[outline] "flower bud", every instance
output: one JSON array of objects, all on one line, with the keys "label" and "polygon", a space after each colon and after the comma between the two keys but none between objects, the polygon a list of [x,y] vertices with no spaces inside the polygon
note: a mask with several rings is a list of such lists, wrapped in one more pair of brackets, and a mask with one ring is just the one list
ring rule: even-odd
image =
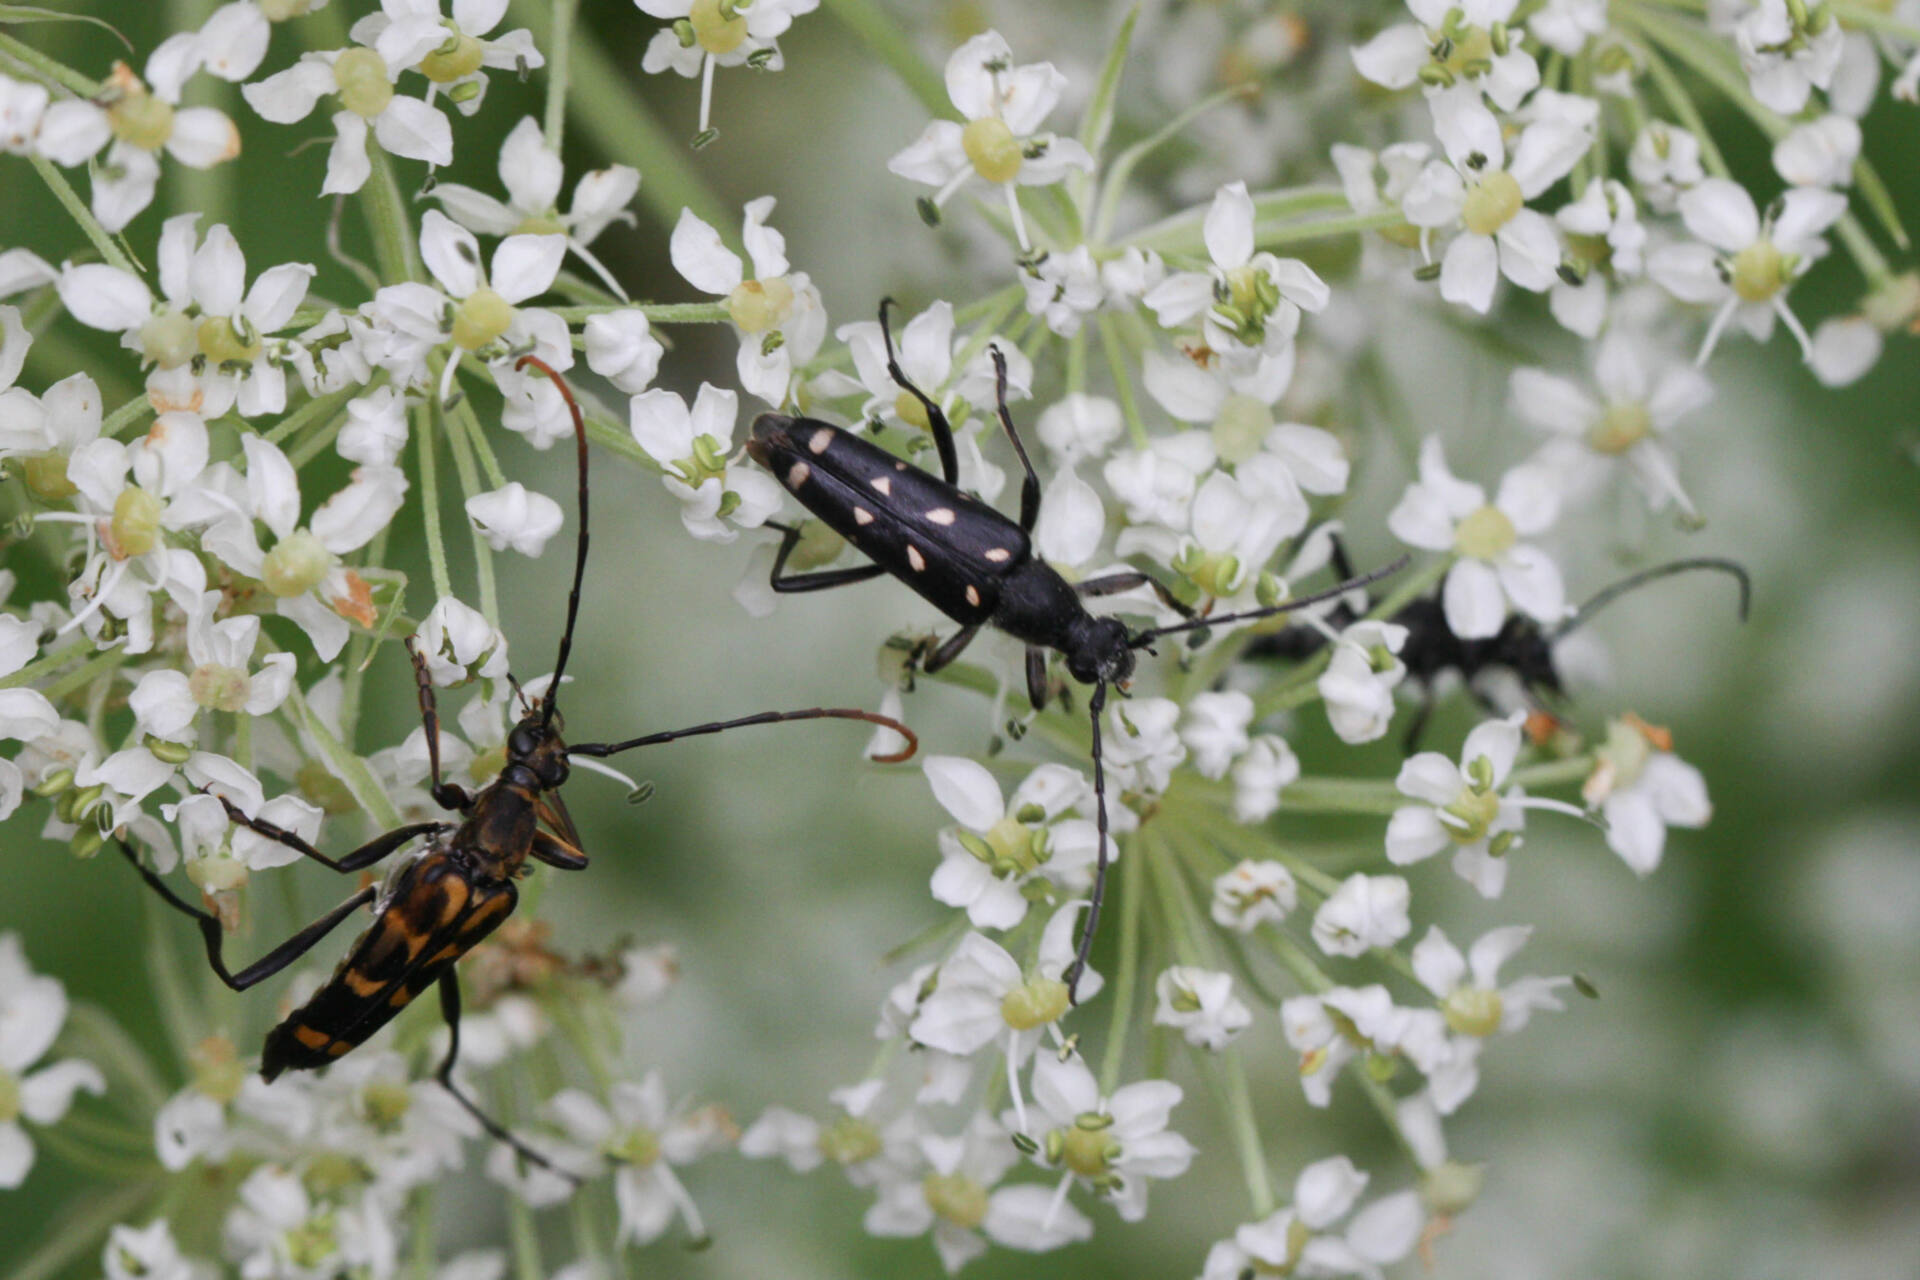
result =
[{"label": "flower bud", "polygon": [[184,364],[200,351],[198,334],[193,319],[178,311],[168,310],[151,316],[138,330],[137,342],[142,355],[162,369],[172,369]]},{"label": "flower bud", "polygon": [[160,518],[164,508],[161,499],[134,484],[126,488],[116,498],[109,528],[109,548],[118,560],[146,554],[158,544]]},{"label": "flower bud", "polygon": [[114,137],[148,152],[160,149],[172,135],[174,111],[172,105],[140,88],[128,93],[108,108],[108,117]]},{"label": "flower bud", "polygon": [[948,1175],[930,1174],[923,1179],[922,1189],[927,1205],[942,1219],[964,1229],[977,1228],[986,1218],[989,1200],[986,1188],[963,1174],[956,1173]]},{"label": "flower bud", "polygon": [[265,557],[260,581],[277,597],[290,598],[304,594],[319,584],[332,567],[333,557],[315,535],[305,529],[298,529],[280,541]]}]

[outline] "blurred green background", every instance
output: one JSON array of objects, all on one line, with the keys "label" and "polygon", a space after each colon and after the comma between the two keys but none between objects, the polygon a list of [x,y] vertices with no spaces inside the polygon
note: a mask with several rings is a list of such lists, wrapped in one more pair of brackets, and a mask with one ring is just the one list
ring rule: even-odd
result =
[{"label": "blurred green background", "polygon": [[[1583,695],[1586,712],[1631,708],[1673,729],[1679,752],[1705,771],[1718,811],[1708,830],[1675,835],[1659,873],[1643,885],[1586,830],[1538,820],[1503,901],[1480,903],[1435,863],[1415,872],[1419,923],[1440,918],[1458,942],[1513,920],[1540,926],[1515,972],[1584,972],[1602,992],[1487,1053],[1481,1092],[1449,1128],[1455,1157],[1490,1162],[1485,1197],[1437,1252],[1440,1277],[1880,1277],[1920,1275],[1920,466],[1920,368],[1905,337],[1862,384],[1835,394],[1814,385],[1783,336],[1764,349],[1730,339],[1713,366],[1722,394],[1681,439],[1682,469],[1710,527],[1658,545],[1738,556],[1757,581],[1753,621],[1737,629],[1717,586],[1646,591],[1602,621],[1618,683]],[[915,769],[847,771],[863,734],[848,726],[794,726],[683,744],[630,763],[659,793],[636,812],[614,784],[581,775],[567,791],[595,866],[551,881],[542,910],[568,944],[597,949],[624,937],[675,944],[686,976],[630,1046],[634,1066],[662,1065],[673,1094],[727,1103],[744,1123],[774,1101],[824,1114],[826,1091],[866,1069],[875,1003],[895,977],[878,956],[943,915],[925,892],[940,814]],[[775,619],[751,623],[727,596],[750,551],[690,541],[656,479],[597,458],[593,563],[576,659],[572,735],[614,736],[778,706],[873,703],[875,645],[925,610],[885,584],[785,603]],[[628,71],[675,157],[729,207],[772,192],[795,265],[812,273],[836,322],[865,317],[888,290],[916,300],[967,261],[962,236],[927,232],[884,159],[917,134],[924,114],[828,13],[800,20],[779,76],[722,71],[715,96],[719,143],[691,153],[697,86],[636,73],[652,24],[624,2],[583,5],[601,47]],[[867,1198],[837,1177],[720,1156],[687,1176],[716,1239],[705,1254],[662,1241],[637,1264],[650,1275],[937,1276],[927,1241],[874,1241],[858,1229]],[[163,1062],[141,890],[116,859],[74,865],[23,818],[9,825],[0,925],[21,932],[32,963],[119,1017]],[[325,124],[262,128],[226,89],[200,87],[242,121],[248,154],[210,179],[169,164],[161,198],[129,231],[149,252],[163,210],[197,207],[235,227],[252,269],[316,254],[330,204],[317,199]],[[1130,1229],[1099,1211],[1096,1242],[1042,1258],[995,1253],[966,1274],[1184,1276],[1247,1214],[1234,1162],[1198,1088],[1175,1122],[1207,1152],[1189,1176],[1154,1191],[1150,1221]],[[1419,428],[1444,433],[1462,471],[1491,477],[1531,443],[1504,413],[1504,370],[1433,327],[1410,324],[1388,354],[1421,395]],[[1342,1089],[1330,1114],[1307,1109],[1269,1015],[1254,1084],[1278,1178],[1331,1151],[1384,1155],[1373,1119]],[[0,1197],[0,1276],[51,1233],[88,1182],[44,1151],[26,1188]],[[506,629],[526,670],[558,635],[560,565],[501,558]],[[28,245],[56,261],[81,243],[22,160],[0,162],[0,246]],[[524,87],[497,75],[481,118],[457,121],[455,178],[494,191],[497,139],[541,101],[540,76]],[[641,201],[637,228],[614,228],[595,248],[640,299],[691,298],[666,267],[666,222]],[[1920,115],[1886,103],[1866,122],[1868,143],[1909,222],[1920,220]],[[989,730],[976,700],[927,686],[909,708],[931,751],[978,752]],[[415,720],[405,664],[394,650],[375,664],[363,748],[395,742]],[[142,52],[211,8],[204,0],[61,5],[114,20]],[[1013,3],[895,6],[932,59],[983,17],[1020,25]],[[1080,44],[1014,43],[1017,55],[1086,67],[1119,6],[1082,4],[1046,16]],[[661,381],[689,395],[701,375],[731,381],[730,336],[684,333]],[[36,344],[22,383],[33,388],[107,356],[85,331],[67,327]],[[81,25],[8,28],[51,54],[99,74],[110,38]],[[442,1202],[443,1252],[496,1239],[491,1189]],[[569,458],[500,440],[509,471],[570,506]],[[1793,294],[1808,322],[1851,305],[1857,281],[1841,262]],[[1738,172],[1770,190],[1760,140],[1731,115],[1711,116]],[[1521,305],[1508,333],[1536,361],[1573,373],[1567,346]],[[1614,576],[1603,538],[1567,555],[1577,597]],[[1381,449],[1355,509],[1384,513],[1405,475]],[[567,137],[570,170],[619,160],[647,163],[576,126]],[[231,1004],[248,1041],[264,1026],[273,996]],[[345,273],[322,259],[318,291],[356,298]],[[1443,717],[1428,744],[1450,750],[1468,716]],[[1385,748],[1351,764],[1377,777],[1393,768]],[[1388,1158],[1374,1187],[1398,1190],[1408,1171]],[[321,873],[303,891],[316,910],[335,890]],[[133,389],[116,360],[108,403]],[[448,539],[463,583],[465,537]],[[92,1252],[61,1274],[96,1274]]]}]

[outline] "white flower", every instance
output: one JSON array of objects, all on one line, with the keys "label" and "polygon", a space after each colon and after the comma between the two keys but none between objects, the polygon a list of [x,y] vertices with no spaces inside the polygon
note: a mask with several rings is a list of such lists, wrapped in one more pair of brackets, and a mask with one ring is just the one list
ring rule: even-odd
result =
[{"label": "white flower", "polygon": [[[1388,27],[1366,44],[1350,50],[1354,65],[1364,78],[1392,89],[1406,89],[1418,82],[1451,87],[1462,75],[1472,84],[1476,101],[1482,91],[1503,110],[1513,111],[1539,83],[1539,66],[1518,40],[1507,36],[1505,26],[1517,7],[1517,0],[1468,0],[1463,4],[1450,4],[1445,0],[1407,0],[1417,23]],[[1502,32],[1497,44],[1493,32]]]},{"label": "white flower", "polygon": [[593,270],[617,297],[627,297],[617,280],[587,247],[614,221],[633,222],[628,208],[642,180],[637,170],[618,164],[586,174],[577,182],[569,212],[560,213],[557,204],[565,172],[559,155],[547,146],[538,121],[526,116],[514,128],[502,144],[497,171],[509,198],[504,203],[474,188],[455,183],[438,183],[430,193],[453,219],[475,233],[503,236],[519,233],[565,235],[567,249]]},{"label": "white flower", "polygon": [[732,1145],[738,1134],[724,1112],[712,1106],[685,1113],[670,1104],[657,1069],[637,1083],[624,1081],[613,1083],[605,1106],[578,1089],[563,1090],[547,1104],[547,1114],[577,1142],[591,1150],[596,1174],[605,1162],[614,1164],[614,1193],[620,1221],[616,1245],[651,1243],[665,1232],[677,1214],[696,1241],[707,1235],[699,1212],[673,1169]]},{"label": "white flower", "polygon": [[1454,552],[1457,557],[1446,578],[1441,595],[1449,628],[1461,639],[1486,638],[1497,634],[1511,606],[1542,622],[1558,622],[1566,613],[1564,584],[1557,567],[1541,549],[1519,538],[1543,532],[1557,517],[1560,499],[1552,475],[1539,466],[1518,466],[1504,475],[1493,504],[1487,504],[1482,487],[1456,479],[1448,468],[1438,436],[1430,436],[1423,442],[1419,463],[1420,476],[1388,515],[1388,528],[1405,543],[1423,549]]},{"label": "white flower", "polygon": [[889,172],[938,189],[924,207],[938,210],[972,175],[1002,187],[1023,253],[1031,248],[1014,186],[1055,184],[1073,170],[1092,171],[1094,160],[1079,142],[1039,130],[1042,122],[1054,109],[1067,85],[1066,77],[1048,62],[1014,66],[1010,47],[998,32],[990,30],[967,41],[949,57],[945,70],[946,88],[965,125],[939,119],[928,124],[919,139],[889,159]]},{"label": "white flower", "polygon": [[1252,1011],[1234,994],[1231,974],[1209,971],[1192,966],[1172,966],[1161,973],[1155,984],[1156,1004],[1153,1023],[1178,1028],[1189,1044],[1214,1051],[1224,1048],[1252,1023]]},{"label": "white flower", "polygon": [[1700,772],[1671,753],[1669,735],[1629,715],[1612,721],[1595,770],[1583,787],[1583,799],[1600,809],[1607,826],[1607,843],[1635,872],[1645,877],[1660,864],[1668,826],[1695,828],[1706,826],[1713,810]]},{"label": "white flower", "polygon": [[1845,187],[1851,183],[1853,168],[1862,148],[1862,135],[1858,122],[1847,115],[1832,113],[1795,127],[1776,143],[1773,152],[1773,163],[1780,176],[1793,186]]},{"label": "white flower", "polygon": [[1356,957],[1375,947],[1391,947],[1411,930],[1408,914],[1410,894],[1407,882],[1400,876],[1370,876],[1360,872],[1348,877],[1315,913],[1311,933],[1317,945],[1328,955]]},{"label": "white flower", "polygon": [[1230,365],[1244,372],[1255,368],[1263,356],[1281,355],[1290,348],[1300,325],[1301,311],[1319,313],[1328,303],[1331,291],[1314,271],[1298,259],[1281,259],[1268,252],[1255,252],[1254,205],[1244,182],[1235,182],[1218,190],[1203,223],[1203,236],[1212,264],[1211,271],[1171,274],[1142,299],[1164,328],[1175,329],[1197,320],[1206,345]]},{"label": "white flower", "polygon": [[[1055,763],[1035,767],[1007,803],[991,774],[973,759],[934,755],[922,765],[936,798],[960,826],[940,832],[941,864],[932,877],[931,889],[936,901],[967,910],[969,921],[978,928],[1009,929],[1024,919],[1030,904],[1030,887],[1051,882],[1069,893],[1083,893],[1090,885],[1098,853],[1096,823],[1070,814],[1091,801],[1091,786],[1079,771]],[[1109,838],[1109,860],[1118,855]]]},{"label": "white flower", "polygon": [[530,557],[540,557],[546,544],[562,527],[563,517],[559,504],[545,495],[529,491],[516,480],[497,490],[475,495],[465,503],[468,516],[482,531],[494,551],[512,549]]},{"label": "white flower", "polygon": [[1399,867],[1419,862],[1453,845],[1455,871],[1488,898],[1498,897],[1503,890],[1508,863],[1505,856],[1518,847],[1525,820],[1520,794],[1501,795],[1520,746],[1522,713],[1504,719],[1484,722],[1467,735],[1459,767],[1437,752],[1422,752],[1402,764],[1395,786],[1403,793],[1426,803],[1396,810],[1386,830],[1386,849],[1389,860]]},{"label": "white flower", "polygon": [[1327,669],[1318,679],[1317,688],[1324,700],[1329,723],[1344,743],[1355,744],[1376,740],[1385,734],[1394,712],[1393,691],[1406,676],[1406,666],[1398,656],[1408,637],[1408,628],[1384,621],[1359,621],[1346,628],[1335,642]]},{"label": "white flower", "polygon": [[1404,1056],[1424,1075],[1447,1085],[1446,1110],[1451,1113],[1470,1092],[1477,1078],[1471,1072],[1479,1041],[1470,1037],[1449,1038],[1445,1018],[1433,1007],[1412,1009],[1396,1006],[1385,987],[1375,984],[1360,988],[1334,987],[1319,995],[1302,995],[1282,1001],[1281,1023],[1289,1044],[1301,1053],[1299,1069],[1304,1096],[1310,1105],[1324,1109],[1330,1104],[1332,1086],[1340,1071],[1360,1053]]},{"label": "white flower", "polygon": [[1864,376],[1877,364],[1884,348],[1884,341],[1879,327],[1865,315],[1828,317],[1815,328],[1808,365],[1824,387],[1835,388],[1849,385]]},{"label": "white flower", "polygon": [[442,597],[429,612],[417,631],[417,645],[435,685],[446,686],[461,683],[473,677],[491,681],[506,675],[509,669],[507,642],[502,632],[488,623],[482,614],[453,597]]},{"label": "white flower", "polygon": [[437,210],[427,210],[421,220],[420,251],[427,268],[454,301],[448,336],[456,351],[442,380],[441,397],[445,401],[459,353],[482,352],[495,361],[495,377],[505,391],[509,384],[501,375],[527,349],[560,372],[572,367],[572,345],[565,323],[548,311],[518,305],[550,289],[560,269],[567,241],[559,234],[515,234],[504,237],[494,251],[490,270],[484,268],[477,240],[472,233]]},{"label": "white flower", "polygon": [[765,223],[776,205],[771,195],[746,204],[742,235],[755,276],[746,279],[742,259],[724,246],[718,231],[684,208],[670,239],[670,255],[675,270],[698,290],[721,297],[741,342],[735,366],[743,388],[777,408],[787,403],[795,368],[814,358],[824,337],[827,317],[819,293],[805,272],[791,272],[783,236]]},{"label": "white flower", "polygon": [[1126,521],[1132,525],[1157,524],[1173,529],[1185,529],[1189,520],[1189,509],[1200,480],[1215,464],[1217,454],[1208,431],[1185,431],[1170,435],[1153,436],[1145,447],[1117,452],[1102,465],[1102,477],[1123,505]]},{"label": "white flower", "polygon": [[1498,278],[1503,275],[1521,288],[1542,293],[1554,283],[1562,255],[1553,220],[1526,206],[1568,173],[1589,145],[1592,122],[1545,113],[1523,129],[1509,154],[1501,124],[1475,95],[1456,92],[1434,98],[1435,128],[1448,158],[1431,161],[1401,202],[1409,222],[1422,229],[1460,228],[1441,259],[1440,296],[1484,314],[1489,310]]},{"label": "white flower", "polygon": [[1564,1007],[1555,990],[1572,984],[1572,978],[1524,977],[1502,988],[1498,981],[1498,969],[1524,945],[1533,932],[1531,926],[1510,926],[1483,933],[1464,957],[1436,924],[1412,950],[1410,958],[1416,977],[1437,999],[1451,1031],[1483,1038],[1522,1030],[1535,1010],[1563,1011]]},{"label": "white flower", "polygon": [[401,72],[413,66],[447,38],[444,27],[435,32],[409,28],[413,43],[401,49],[397,40],[382,40],[385,50],[358,45],[342,50],[305,53],[293,67],[242,87],[242,95],[258,114],[274,124],[293,124],[309,116],[322,96],[338,94],[341,109],[332,115],[335,134],[321,195],[357,192],[372,173],[367,148],[369,129],[385,152],[441,167],[453,162],[452,133],[447,118],[430,103],[398,94],[395,85]]},{"label": "white flower", "polygon": [[1555,221],[1575,239],[1570,242],[1572,265],[1563,265],[1548,297],[1554,317],[1571,331],[1589,340],[1598,336],[1606,324],[1611,282],[1636,279],[1644,273],[1642,252],[1648,237],[1630,190],[1621,182],[1594,178],[1580,199],[1563,207],[1555,213]]},{"label": "white flower", "polygon": [[1652,121],[1637,135],[1627,157],[1628,171],[1641,195],[1656,212],[1670,213],[1676,209],[1679,195],[1704,179],[1699,139],[1689,131],[1663,121]]},{"label": "white flower", "polygon": [[1026,294],[1026,309],[1030,315],[1043,317],[1048,329],[1064,338],[1079,334],[1084,319],[1099,310],[1106,297],[1100,270],[1088,246],[1082,244],[1067,252],[1050,252],[1024,270],[1020,278]]},{"label": "white flower", "polygon": [[642,71],[652,75],[669,69],[684,77],[703,76],[696,146],[703,146],[718,135],[710,126],[712,87],[715,67],[748,64],[765,71],[778,71],[785,65],[775,39],[789,28],[794,18],[815,10],[820,0],[755,0],[750,4],[703,4],[696,0],[634,0],[642,12],[673,23],[655,34],[643,56]]},{"label": "white flower", "polygon": [[1101,1097],[1092,1072],[1077,1054],[1065,1057],[1046,1053],[1035,1061],[1032,1077],[1035,1133],[1028,1130],[1024,1117],[1013,1127],[1039,1142],[1038,1159],[1063,1170],[1062,1183],[1079,1180],[1110,1199],[1122,1221],[1137,1222],[1145,1216],[1149,1180],[1173,1178],[1185,1172],[1196,1152],[1191,1142],[1168,1128],[1171,1110],[1182,1100],[1182,1089],[1168,1080],[1148,1080],[1120,1087],[1110,1098]]},{"label": "white flower", "polygon": [[731,542],[738,536],[736,528],[757,528],[778,510],[784,494],[776,480],[753,468],[732,466],[729,456],[738,415],[737,393],[703,383],[691,408],[676,393],[655,387],[630,400],[630,430],[636,442],[663,467],[662,483],[681,502],[681,521],[693,536],[706,541]]},{"label": "white flower", "polygon": [[1591,37],[1604,34],[1608,29],[1608,0],[1547,0],[1544,6],[1527,19],[1528,30],[1546,46],[1569,57],[1579,54]]},{"label": "white flower", "polygon": [[361,1052],[326,1073],[314,1087],[313,1141],[328,1149],[353,1152],[370,1169],[374,1187],[397,1199],[416,1187],[459,1170],[464,1165],[463,1142],[483,1132],[479,1123],[436,1079],[411,1079],[405,1058],[396,1052]]},{"label": "white flower", "polygon": [[1233,766],[1231,776],[1235,788],[1233,810],[1236,820],[1250,824],[1261,822],[1280,808],[1282,790],[1300,776],[1301,768],[1298,758],[1284,739],[1272,734],[1258,734],[1250,740],[1247,750]]},{"label": "white flower", "polygon": [[1292,874],[1278,862],[1243,860],[1213,881],[1210,914],[1215,923],[1242,934],[1248,934],[1263,924],[1280,922],[1296,906],[1298,893]]},{"label": "white flower", "polygon": [[350,35],[358,43],[376,48],[391,66],[419,71],[429,81],[426,101],[431,105],[437,93],[444,93],[463,115],[472,116],[480,110],[488,83],[483,68],[512,71],[523,77],[546,64],[529,30],[521,29],[486,38],[505,16],[506,6],[499,0],[453,0],[451,17],[441,14],[441,0],[381,0],[381,13],[367,15],[354,24]]},{"label": "white flower", "polygon": [[0,1191],[17,1187],[24,1181],[35,1159],[34,1145],[21,1121],[44,1127],[56,1123],[68,1112],[74,1093],[80,1089],[96,1095],[105,1093],[106,1081],[94,1064],[75,1058],[63,1059],[26,1074],[51,1046],[65,1022],[68,1006],[63,986],[56,978],[36,974],[29,968],[17,933],[0,933]]},{"label": "white flower", "polygon": [[110,1231],[102,1256],[102,1268],[108,1280],[193,1280],[195,1272],[193,1264],[181,1256],[166,1218],[157,1218],[146,1227],[138,1229],[125,1225],[115,1225]]},{"label": "white flower", "polygon": [[188,659],[194,664],[191,674],[173,670],[152,671],[142,677],[127,700],[141,731],[167,740],[192,742],[192,726],[201,711],[221,711],[256,717],[267,715],[279,706],[291,688],[296,660],[291,653],[270,653],[262,660],[259,674],[248,674],[260,629],[260,618],[250,615],[213,620],[223,598],[220,592],[207,592],[189,612],[187,630]]},{"label": "white flower", "polygon": [[1657,512],[1671,505],[1692,519],[1696,511],[1679,480],[1676,461],[1662,437],[1683,419],[1704,407],[1713,397],[1712,383],[1687,363],[1655,364],[1646,343],[1617,331],[1601,341],[1594,354],[1593,373],[1599,400],[1568,380],[1538,369],[1522,368],[1510,374],[1510,395],[1516,411],[1532,425],[1554,434],[1541,459],[1567,476],[1570,488],[1585,489],[1613,463],[1623,464],[1644,490],[1650,507]]},{"label": "white flower", "polygon": [[396,466],[409,437],[406,400],[402,392],[391,386],[382,386],[349,401],[346,407],[347,422],[336,438],[335,449],[343,457],[354,462],[379,466]]},{"label": "white flower", "polygon": [[1183,350],[1178,358],[1150,349],[1144,357],[1143,380],[1149,393],[1176,420],[1207,427],[1220,459],[1235,468],[1235,477],[1264,503],[1298,514],[1299,523],[1304,527],[1306,506],[1302,491],[1323,496],[1344,492],[1351,469],[1337,438],[1323,429],[1300,423],[1276,422],[1272,406],[1288,389],[1294,369],[1293,351],[1264,356],[1246,369],[1213,358],[1210,353]]},{"label": "white flower", "polygon": [[1166,791],[1174,771],[1189,753],[1175,728],[1182,712],[1179,704],[1165,698],[1146,697],[1115,701],[1108,714],[1108,733],[1103,742],[1110,788],[1128,788],[1156,794]]},{"label": "white flower", "polygon": [[1790,6],[1787,0],[1758,0],[1734,25],[1734,39],[1754,97],[1771,110],[1791,118],[1806,107],[1812,88],[1829,89],[1843,54],[1843,34],[1840,23],[1823,9],[1813,18],[1804,6]]},{"label": "white flower", "polygon": [[656,374],[665,347],[652,335],[646,314],[636,308],[595,314],[588,318],[584,330],[584,348],[589,369],[607,379],[622,392],[634,394],[649,388]]},{"label": "white flower", "polygon": [[1730,181],[1713,177],[1699,182],[1679,198],[1679,208],[1689,231],[1702,242],[1663,246],[1648,256],[1648,275],[1682,301],[1712,305],[1716,310],[1696,362],[1705,364],[1727,323],[1735,319],[1756,341],[1770,338],[1776,316],[1785,323],[1810,358],[1812,341],[1787,305],[1787,291],[1828,249],[1822,234],[1846,213],[1846,197],[1823,188],[1797,187],[1785,193],[1778,203],[1777,215],[1762,219],[1746,189]]},{"label": "white flower", "polygon": [[1105,397],[1073,393],[1050,405],[1039,414],[1034,432],[1058,466],[1073,466],[1082,460],[1100,458],[1124,432],[1124,421],[1118,403]]},{"label": "white flower", "polygon": [[1240,1226],[1232,1238],[1211,1246],[1200,1280],[1232,1280],[1250,1273],[1273,1273],[1315,1278],[1354,1276],[1380,1280],[1385,1268],[1411,1253],[1425,1225],[1426,1215],[1417,1192],[1405,1191],[1379,1200],[1353,1215],[1344,1232],[1335,1235],[1334,1229],[1352,1210],[1370,1180],[1344,1156],[1335,1156],[1305,1166],[1295,1183],[1294,1204],[1261,1221]]},{"label": "white flower", "polygon": [[391,1277],[397,1265],[397,1237],[378,1194],[369,1189],[355,1202],[315,1202],[297,1173],[271,1163],[256,1168],[238,1188],[239,1202],[228,1214],[223,1227],[228,1253],[237,1260],[240,1274],[247,1277],[327,1277],[362,1270],[374,1277]]}]

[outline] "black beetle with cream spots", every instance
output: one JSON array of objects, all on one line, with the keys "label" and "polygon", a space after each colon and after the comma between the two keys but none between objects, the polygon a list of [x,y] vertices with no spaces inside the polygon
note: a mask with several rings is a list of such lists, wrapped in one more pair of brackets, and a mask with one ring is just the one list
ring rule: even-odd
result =
[{"label": "black beetle with cream spots", "polygon": [[[1037,711],[1047,701],[1047,654],[1058,651],[1075,681],[1095,686],[1090,701],[1099,858],[1087,921],[1075,960],[1065,976],[1070,992],[1083,969],[1098,920],[1107,864],[1104,777],[1100,744],[1100,716],[1110,686],[1124,689],[1135,668],[1135,652],[1164,635],[1285,612],[1343,592],[1396,571],[1407,562],[1271,608],[1199,619],[1163,585],[1144,571],[1124,571],[1072,583],[1034,553],[1031,536],[1039,515],[1042,487],[1008,410],[1006,359],[997,347],[989,349],[997,370],[997,415],[1018,456],[1024,475],[1017,523],[959,488],[957,454],[949,421],[938,404],[906,378],[894,355],[886,300],[879,315],[890,375],[923,406],[941,464],[940,478],[924,472],[859,436],[818,420],[768,413],[756,419],[746,448],[800,503],[869,558],[867,565],[796,575],[784,571],[801,533],[797,526],[786,528],[773,567],[770,586],[781,594],[818,591],[892,574],[960,625],[958,631],[925,655],[921,669],[933,674],[956,659],[983,626],[994,626],[1026,644],[1026,677],[1030,700]],[[1190,621],[1136,632],[1115,617],[1091,615],[1083,600],[1146,587]]]}]

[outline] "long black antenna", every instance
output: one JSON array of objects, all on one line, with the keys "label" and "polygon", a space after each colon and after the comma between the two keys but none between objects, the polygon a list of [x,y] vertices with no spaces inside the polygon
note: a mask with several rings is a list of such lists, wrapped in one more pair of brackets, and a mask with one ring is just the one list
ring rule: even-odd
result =
[{"label": "long black antenna", "polygon": [[832,718],[867,722],[890,730],[902,736],[907,745],[899,752],[872,757],[877,763],[899,763],[912,757],[918,749],[918,736],[901,721],[882,714],[859,709],[817,708],[780,712],[764,712],[740,718],[650,734],[616,743],[572,745],[567,749],[570,756],[604,757],[640,747],[663,744],[688,737],[713,734],[736,728],[793,721]]},{"label": "long black antenna", "polygon": [[552,677],[543,699],[541,711],[543,727],[550,727],[556,711],[557,695],[570,651],[581,599],[582,582],[587,561],[589,544],[588,509],[588,448],[583,414],[568,385],[558,372],[538,357],[528,355],[520,358],[515,365],[516,370],[532,365],[543,371],[559,390],[572,415],[577,443],[578,475],[578,529],[576,559],[565,624]]},{"label": "long black antenna", "polygon": [[1550,638],[1557,640],[1583,625],[1604,607],[1620,597],[1651,581],[1664,577],[1695,570],[1709,570],[1725,573],[1735,578],[1739,586],[1739,619],[1744,623],[1749,615],[1751,592],[1750,576],[1744,568],[1736,562],[1722,558],[1702,557],[1675,560],[1635,573],[1603,589],[1581,605],[1571,617],[1551,634]]},{"label": "long black antenna", "polygon": [[1141,631],[1130,639],[1130,648],[1143,648],[1159,637],[1174,633],[1197,630],[1235,622],[1265,618],[1336,598],[1399,572],[1408,566],[1412,557],[1407,553],[1384,567],[1348,579],[1331,588],[1289,600],[1271,607],[1222,615],[1203,616],[1176,624]]}]

